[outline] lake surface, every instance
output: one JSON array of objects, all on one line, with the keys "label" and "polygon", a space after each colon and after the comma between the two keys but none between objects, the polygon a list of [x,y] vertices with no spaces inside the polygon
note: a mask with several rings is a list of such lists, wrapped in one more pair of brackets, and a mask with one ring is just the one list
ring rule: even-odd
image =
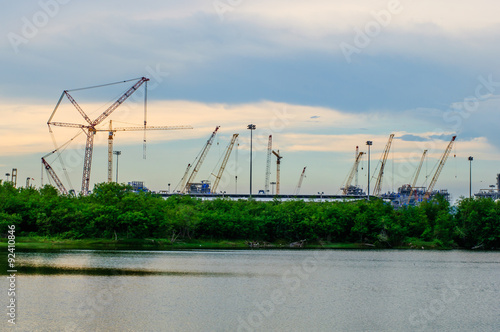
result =
[{"label": "lake surface", "polygon": [[[297,250],[211,251],[117,251],[68,250],[55,252],[18,252],[16,257],[19,270],[16,281],[17,309],[16,326],[8,330],[25,331],[473,331],[500,331],[500,252],[370,250]],[[5,276],[0,283],[4,307],[8,304],[6,297],[8,283]],[[3,332],[9,325],[5,314],[0,326]]]}]

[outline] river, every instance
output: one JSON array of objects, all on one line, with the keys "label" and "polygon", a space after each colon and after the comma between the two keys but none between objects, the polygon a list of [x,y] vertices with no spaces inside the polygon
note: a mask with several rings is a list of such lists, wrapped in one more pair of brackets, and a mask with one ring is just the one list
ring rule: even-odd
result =
[{"label": "river", "polygon": [[[55,252],[18,252],[16,257],[19,268],[16,277],[16,324],[8,330],[25,331],[473,331],[499,331],[500,324],[500,252],[397,250],[249,250],[227,251],[133,251],[63,250]],[[9,278],[2,278],[1,287],[7,314]],[[6,314],[0,326],[9,326]]]}]

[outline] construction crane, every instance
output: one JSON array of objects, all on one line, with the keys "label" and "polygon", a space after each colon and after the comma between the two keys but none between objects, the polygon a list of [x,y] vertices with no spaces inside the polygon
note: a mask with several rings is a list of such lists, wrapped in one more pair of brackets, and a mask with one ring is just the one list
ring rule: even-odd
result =
[{"label": "construction crane", "polygon": [[41,158],[41,160],[43,165],[48,173],[55,183],[57,187],[62,194],[66,195],[69,193],[68,192],[59,178],[48,162],[44,159],[49,155],[47,155]]},{"label": "construction crane", "polygon": [[424,196],[424,199],[428,199],[430,196],[437,181],[442,170],[451,151],[452,150],[453,144],[457,136],[453,136],[442,156],[440,160],[439,164],[433,177],[430,183]]},{"label": "construction crane", "polygon": [[416,183],[418,179],[419,175],[420,172],[428,150],[424,150],[418,167],[416,171],[415,176],[412,183],[410,193],[408,197],[407,205],[409,204],[412,196],[415,189]]},{"label": "construction crane", "polygon": [[280,155],[279,150],[275,151],[273,149],[272,153],[276,156],[277,160],[277,164],[276,181],[276,195],[279,195],[280,193],[280,161],[283,157]]},{"label": "construction crane", "polygon": [[109,129],[96,129],[97,132],[108,132],[108,182],[112,182],[113,155],[113,140],[114,136],[117,131],[128,131],[161,130],[168,130],[191,129],[194,127],[190,126],[150,126],[142,127],[138,126],[134,127],[123,127],[113,128],[111,119],[109,122]]},{"label": "construction crane", "polygon": [[270,176],[271,168],[272,148],[272,135],[269,135],[268,145],[267,154],[266,168],[265,181],[265,194],[268,194],[269,192]]},{"label": "construction crane", "polygon": [[296,187],[294,195],[295,195],[295,196],[299,194],[302,184],[303,180],[305,176],[306,167],[304,167],[300,177],[299,180],[297,187]]},{"label": "construction crane", "polygon": [[175,187],[174,192],[177,192],[177,188],[180,188],[182,191],[182,188],[184,188],[186,183],[189,171],[190,170],[192,165],[190,164],[188,164],[185,172],[178,185]]},{"label": "construction crane", "polygon": [[364,154],[364,152],[359,152],[356,157],[353,167],[352,167],[345,184],[343,188],[341,188],[343,192],[342,191],[343,195],[345,195],[349,194],[349,190],[351,187],[351,183],[354,177],[357,172],[359,163],[361,159]]},{"label": "construction crane", "polygon": [[[360,168],[356,167],[355,174],[355,187],[359,186],[358,185],[358,169]],[[355,155],[355,160],[357,159],[359,152],[359,146],[356,146]]]},{"label": "construction crane", "polygon": [[197,162],[195,166],[184,187],[182,187],[181,191],[182,193],[186,193],[193,182],[205,158],[209,151],[215,137],[220,126],[217,126],[206,143],[201,152]]},{"label": "construction crane", "polygon": [[215,175],[215,180],[212,186],[211,190],[213,193],[217,193],[217,188],[222,177],[222,175],[224,171],[230,156],[235,143],[239,135],[240,134],[233,134],[233,136],[226,150],[226,152],[220,168],[217,175]]},{"label": "construction crane", "polygon": [[[65,90],[62,94],[56,106],[47,123],[50,131],[50,125],[65,127],[80,128],[87,135],[84,158],[82,182],[81,192],[83,195],[87,195],[89,191],[91,168],[94,142],[94,138],[97,131],[96,127],[101,123],[139,88],[141,85],[149,80],[148,78],[142,77],[99,116],[92,121],[75,100],[68,92],[73,90]],[[71,102],[87,123],[84,125],[80,124],[57,122],[52,122],[52,119],[64,96]]]},{"label": "construction crane", "polygon": [[12,170],[11,177],[11,182],[14,188],[17,186],[17,168],[13,168]]},{"label": "construction crane", "polygon": [[389,153],[394,136],[394,134],[391,134],[383,152],[379,165],[379,168],[380,166],[379,172],[373,192],[374,197],[375,196],[379,196],[381,191],[382,186],[382,182],[384,171],[385,166]]}]

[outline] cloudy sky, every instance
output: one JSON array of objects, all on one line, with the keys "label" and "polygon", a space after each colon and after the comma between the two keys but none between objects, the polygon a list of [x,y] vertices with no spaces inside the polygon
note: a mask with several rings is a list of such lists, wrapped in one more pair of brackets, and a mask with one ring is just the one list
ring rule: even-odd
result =
[{"label": "cloudy sky", "polygon": [[[396,0],[392,1],[286,0],[261,0],[111,1],[41,0],[8,3],[0,14],[0,58],[1,62],[0,105],[0,169],[2,176],[17,167],[21,186],[29,176],[40,186],[41,176],[40,158],[78,133],[76,129],[56,128],[52,139],[46,123],[63,91],[146,76],[151,79],[148,85],[148,125],[192,125],[192,130],[147,132],[147,158],[143,159],[143,132],[116,133],[114,149],[123,151],[119,163],[119,182],[144,181],[153,191],[175,186],[217,125],[222,127],[196,180],[210,179],[233,133],[240,133],[239,146],[232,156],[219,190],[249,192],[249,122],[257,125],[254,135],[254,191],[264,188],[267,136],[273,134],[273,147],[282,153],[282,193],[293,193],[303,167],[308,166],[301,193],[338,193],[353,163],[356,144],[366,153],[366,140],[372,140],[371,169],[375,169],[390,133],[396,134],[384,177],[383,192],[410,182],[423,150],[430,149],[418,185],[424,185],[433,174],[437,162],[453,135],[459,136],[435,189],[449,189],[454,198],[468,194],[469,168],[468,156],[473,156],[473,190],[477,191],[495,183],[499,160],[500,58],[500,5],[494,0],[462,1]],[[68,187],[80,191],[84,139],[83,134],[48,159]],[[74,97],[91,118],[95,118],[134,82],[114,86],[74,92]],[[141,89],[108,118],[116,123],[139,124],[143,122],[143,93]],[[106,133],[97,133],[91,183],[103,182],[107,179]],[[52,120],[82,123],[82,118],[65,98]],[[361,165],[358,181],[365,189],[367,181],[367,159]],[[271,178],[275,179],[274,157]],[[68,175],[62,170],[61,159]]]}]

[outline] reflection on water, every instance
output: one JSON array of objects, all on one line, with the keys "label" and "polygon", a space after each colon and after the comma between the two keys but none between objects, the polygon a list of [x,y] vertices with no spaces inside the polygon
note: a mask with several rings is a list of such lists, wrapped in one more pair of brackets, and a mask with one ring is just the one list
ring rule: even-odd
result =
[{"label": "reflection on water", "polygon": [[[290,251],[282,250],[260,251],[112,251],[69,250],[54,252],[19,252],[16,257],[19,271],[17,280],[18,320],[15,330],[24,331],[348,331],[396,331],[417,330],[468,331],[472,330],[495,331],[500,324],[498,309],[500,305],[500,253],[488,252],[442,251],[406,251],[310,250]],[[7,289],[6,277],[1,279],[0,288]]]}]

